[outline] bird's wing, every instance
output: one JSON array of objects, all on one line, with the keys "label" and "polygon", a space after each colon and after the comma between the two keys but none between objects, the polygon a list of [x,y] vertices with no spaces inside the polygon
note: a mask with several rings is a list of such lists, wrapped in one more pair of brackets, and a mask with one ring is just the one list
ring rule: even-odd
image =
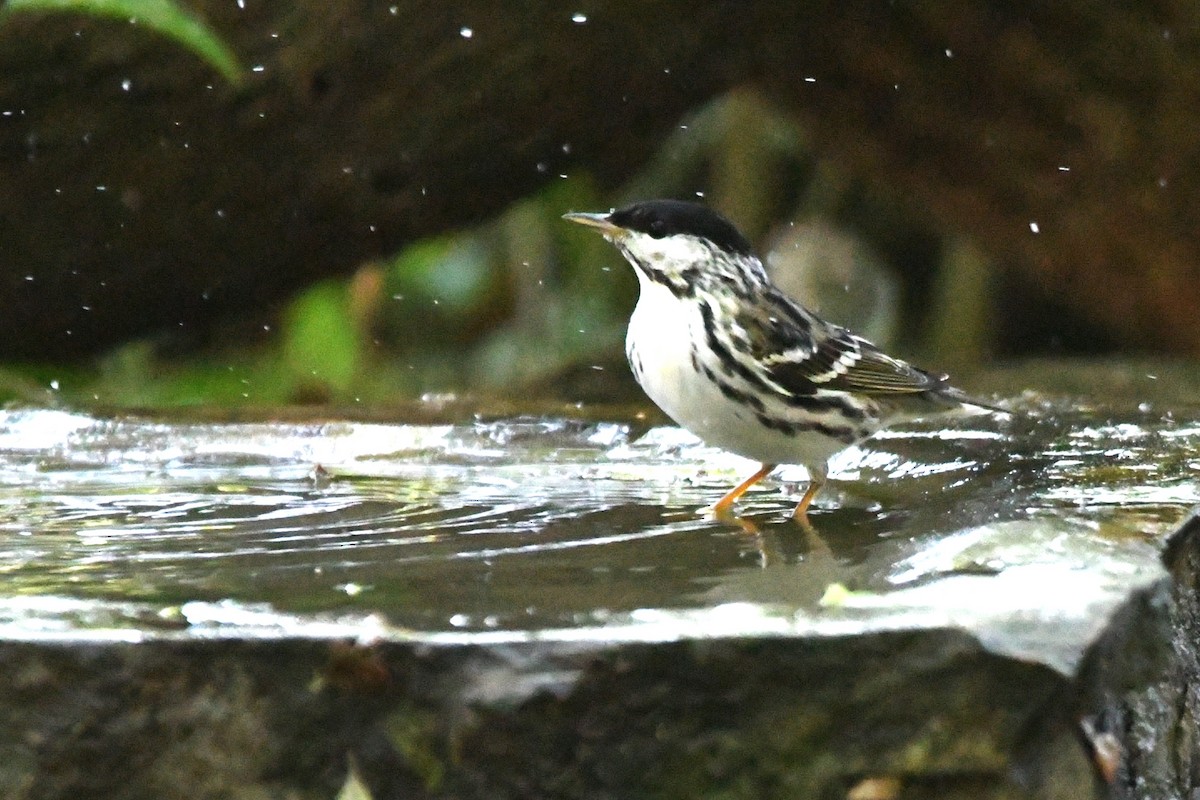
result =
[{"label": "bird's wing", "polygon": [[754,355],[764,378],[794,395],[811,395],[820,390],[846,391],[874,395],[909,395],[946,388],[946,376],[933,375],[890,356],[868,341],[840,327],[822,321],[782,294],[770,292],[761,305],[742,308],[736,316],[735,325],[745,345]]}]

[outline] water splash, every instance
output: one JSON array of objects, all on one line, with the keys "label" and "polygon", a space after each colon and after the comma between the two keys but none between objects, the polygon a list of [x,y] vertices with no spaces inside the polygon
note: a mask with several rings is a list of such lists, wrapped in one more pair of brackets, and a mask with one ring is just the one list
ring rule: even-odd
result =
[{"label": "water splash", "polygon": [[[761,528],[757,537],[698,513],[755,465],[709,448],[677,428],[656,428],[642,435],[634,422],[531,417],[434,425],[321,422],[309,424],[213,424],[101,418],[44,409],[0,412],[0,571],[5,577],[0,624],[7,631],[209,629],[241,608],[261,627],[264,613],[326,625],[336,619],[385,620],[393,629],[519,632],[549,627],[632,624],[649,614],[690,614],[728,602],[759,602],[766,609],[789,595],[776,584],[756,588],[764,564],[815,569],[823,557],[831,571],[809,585],[788,576],[793,614],[850,613],[851,605],[822,611],[823,590],[835,582],[879,594],[965,570],[1004,570],[1034,547],[1073,558],[1128,557],[1131,545],[1153,562],[1153,539],[1199,500],[1200,424],[1137,412],[1109,418],[1083,409],[1014,419],[970,418],[946,427],[891,431],[840,455],[832,464],[832,484],[812,516],[822,541],[815,545],[786,519],[805,471],[785,467],[774,484],[752,494],[744,510]],[[970,537],[1039,519],[1052,520],[1057,538],[993,537],[987,557],[973,555]],[[198,608],[230,611],[205,617]]]}]

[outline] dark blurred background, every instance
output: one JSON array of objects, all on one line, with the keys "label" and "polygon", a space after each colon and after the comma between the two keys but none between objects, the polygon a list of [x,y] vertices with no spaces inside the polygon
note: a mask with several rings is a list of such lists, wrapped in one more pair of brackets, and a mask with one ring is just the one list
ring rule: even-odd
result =
[{"label": "dark blurred background", "polygon": [[631,396],[620,344],[637,289],[632,273],[600,239],[558,220],[568,210],[602,210],[634,198],[700,198],[727,213],[756,241],[781,283],[800,299],[930,367],[959,370],[1034,357],[1195,356],[1200,350],[1194,307],[1200,286],[1200,128],[1200,7],[1194,3],[830,2],[520,2],[178,0],[173,16],[139,15],[136,0],[48,13],[43,0],[9,1],[0,18],[0,389],[5,398],[133,407],[190,404],[367,406],[441,393],[611,401]]}]

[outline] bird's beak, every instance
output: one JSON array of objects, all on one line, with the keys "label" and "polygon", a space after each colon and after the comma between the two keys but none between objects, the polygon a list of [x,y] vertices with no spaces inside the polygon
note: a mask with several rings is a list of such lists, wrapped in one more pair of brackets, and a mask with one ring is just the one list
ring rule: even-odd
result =
[{"label": "bird's beak", "polygon": [[564,214],[562,219],[596,229],[607,237],[616,237],[624,234],[624,229],[610,222],[610,213],[594,213],[573,212]]}]

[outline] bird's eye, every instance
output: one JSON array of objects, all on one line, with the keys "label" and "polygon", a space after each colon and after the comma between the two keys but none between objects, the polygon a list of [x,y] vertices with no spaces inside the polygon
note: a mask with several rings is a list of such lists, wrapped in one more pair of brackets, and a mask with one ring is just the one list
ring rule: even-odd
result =
[{"label": "bird's eye", "polygon": [[650,223],[648,232],[651,237],[658,239],[663,238],[665,234],[665,226],[662,220],[655,220]]}]

